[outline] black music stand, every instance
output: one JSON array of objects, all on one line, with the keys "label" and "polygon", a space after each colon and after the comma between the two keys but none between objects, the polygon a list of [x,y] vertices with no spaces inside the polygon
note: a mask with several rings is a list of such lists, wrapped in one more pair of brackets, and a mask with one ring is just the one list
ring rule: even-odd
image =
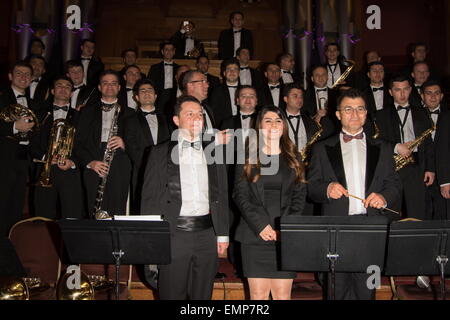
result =
[{"label": "black music stand", "polygon": [[388,225],[388,219],[382,216],[373,217],[361,216],[331,217],[320,217],[292,216],[281,217],[281,252],[282,270],[291,271],[316,272],[331,272],[331,278],[329,282],[328,299],[335,300],[335,272],[366,273],[369,266],[375,265],[383,268]]},{"label": "black music stand", "polygon": [[449,255],[450,245],[450,221],[404,221],[391,224],[388,242],[388,248],[385,271],[385,275],[394,276],[440,275],[440,286],[441,296],[444,301],[446,297],[445,276],[450,274],[450,266],[447,264]]},{"label": "black music stand", "polygon": [[121,264],[169,264],[171,260],[170,235],[169,223],[165,221],[107,221],[85,220],[60,220],[59,224],[70,261],[77,264],[115,264],[116,278],[116,299],[119,300],[119,272]]}]

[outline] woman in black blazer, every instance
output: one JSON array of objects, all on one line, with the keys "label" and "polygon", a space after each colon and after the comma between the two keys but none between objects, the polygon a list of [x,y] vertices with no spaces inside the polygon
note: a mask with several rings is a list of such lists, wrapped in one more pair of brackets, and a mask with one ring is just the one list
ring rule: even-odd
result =
[{"label": "woman in black blazer", "polygon": [[255,300],[268,300],[271,294],[273,299],[286,300],[290,299],[293,279],[297,276],[295,272],[288,272],[280,270],[279,221],[281,216],[293,214],[301,215],[304,208],[306,193],[306,187],[304,179],[304,167],[296,148],[289,138],[287,120],[279,108],[273,106],[263,108],[256,121],[256,136],[248,139],[245,165],[239,165],[236,170],[235,186],[233,196],[242,216],[236,231],[236,238],[241,244],[242,259],[244,276],[248,278],[250,291],[250,299]]}]

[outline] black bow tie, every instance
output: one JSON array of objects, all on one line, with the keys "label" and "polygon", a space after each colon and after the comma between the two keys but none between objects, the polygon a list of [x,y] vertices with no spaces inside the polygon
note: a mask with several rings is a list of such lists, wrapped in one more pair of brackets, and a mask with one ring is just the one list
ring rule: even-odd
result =
[{"label": "black bow tie", "polygon": [[234,31],[234,33],[241,33],[241,30],[237,30],[239,31]]},{"label": "black bow tie", "polygon": [[410,106],[404,106],[406,107],[398,106],[397,109],[397,111],[406,110],[406,111],[410,110]]},{"label": "black bow tie", "polygon": [[228,88],[232,88],[237,89],[238,88],[237,84],[236,86],[233,86],[227,85]]},{"label": "black bow tie", "polygon": [[17,98],[15,99],[26,98],[26,95],[21,95],[20,94],[16,97]]},{"label": "black bow tie", "polygon": [[173,64],[171,63],[164,63],[164,66],[169,66],[173,67]]},{"label": "black bow tie", "polygon": [[201,150],[201,145],[202,147],[201,141],[191,142],[184,140],[182,144],[182,147],[183,149],[191,147],[195,149],[196,150]]},{"label": "black bow tie", "polygon": [[30,82],[32,83],[39,83],[39,79],[35,79]]},{"label": "black bow tie", "polygon": [[439,109],[435,111],[430,111],[430,115],[440,115],[440,110]]},{"label": "black bow tie", "polygon": [[89,61],[92,59],[90,58],[81,58],[81,61]]},{"label": "black bow tie", "polygon": [[133,91],[133,88],[126,88],[126,92]]},{"label": "black bow tie", "polygon": [[330,67],[335,66],[337,66],[337,63],[333,64],[328,64]]},{"label": "black bow tie", "polygon": [[240,67],[240,70],[248,70],[251,68],[247,67]]},{"label": "black bow tie", "polygon": [[241,115],[242,120],[246,120],[246,119],[254,117],[253,116],[253,114],[247,114],[249,115],[241,114]]},{"label": "black bow tie", "polygon": [[66,106],[62,106],[61,108],[61,106],[53,105],[53,111],[56,111],[61,110],[67,112],[68,112],[69,108],[66,104]]},{"label": "black bow tie", "polygon": [[283,70],[283,73],[290,74],[292,75],[292,72],[291,71]]},{"label": "black bow tie", "polygon": [[148,116],[149,115],[156,115],[156,110],[148,112],[141,110],[143,115],[144,115],[144,117]]},{"label": "black bow tie", "polygon": [[269,86],[270,90],[279,89],[280,89],[280,85],[276,85],[278,86]]},{"label": "black bow tie", "polygon": [[317,94],[319,92],[326,92],[327,90],[327,88],[322,88],[324,89],[316,89]]},{"label": "black bow tie", "polygon": [[418,91],[421,91],[422,90],[422,86],[415,86]]},{"label": "black bow tie", "polygon": [[74,91],[83,89],[85,86],[86,85],[82,85],[78,87],[75,87],[71,90],[74,92]]},{"label": "black bow tie", "polygon": [[300,115],[295,115],[297,116],[291,115],[290,116],[289,114],[288,119],[300,119]]},{"label": "black bow tie", "polygon": [[102,111],[107,112],[111,111],[115,106],[116,104],[114,103],[110,104],[102,103],[101,107],[102,109]]},{"label": "black bow tie", "polygon": [[384,87],[381,87],[377,88],[372,88],[372,91],[375,92],[380,91],[384,91],[385,88]]}]

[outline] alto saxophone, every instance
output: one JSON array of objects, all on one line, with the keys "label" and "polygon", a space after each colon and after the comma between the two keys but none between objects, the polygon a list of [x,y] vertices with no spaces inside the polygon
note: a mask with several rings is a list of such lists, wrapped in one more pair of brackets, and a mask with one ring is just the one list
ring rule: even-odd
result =
[{"label": "alto saxophone", "polygon": [[[419,146],[436,130],[436,126],[433,124],[431,128],[422,133],[419,137],[409,143],[408,149],[412,152],[415,148]],[[398,154],[394,156],[395,164],[395,170],[398,171],[410,164],[412,164],[415,162],[413,156],[411,155],[407,157],[402,156]]]},{"label": "alto saxophone", "polygon": [[300,153],[302,162],[307,166],[308,165],[307,158],[310,150],[313,144],[317,142],[318,138],[319,139],[323,132],[323,128],[321,124],[318,122],[316,122],[318,127],[318,129],[311,139],[307,143]]},{"label": "alto saxophone", "polygon": [[[104,192],[109,172],[106,175],[102,177],[97,189],[97,191],[94,209],[94,216],[96,220],[102,220],[111,218],[111,217],[106,210],[102,210],[101,208],[103,201]],[[118,119],[121,108],[119,104],[116,103],[114,107],[115,109],[113,118],[107,142],[109,142],[112,137],[117,135],[118,131]],[[109,170],[114,157],[115,151],[113,149],[106,147],[105,154],[104,152],[103,162],[107,164]]]}]

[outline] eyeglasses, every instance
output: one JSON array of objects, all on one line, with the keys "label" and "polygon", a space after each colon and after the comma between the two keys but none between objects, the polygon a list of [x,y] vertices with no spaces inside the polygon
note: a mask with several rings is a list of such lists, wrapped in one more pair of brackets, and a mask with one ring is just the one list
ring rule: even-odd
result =
[{"label": "eyeglasses", "polygon": [[363,114],[367,112],[367,109],[365,107],[361,106],[356,108],[349,107],[345,107],[339,110],[342,112],[348,115],[352,115],[355,110],[357,113],[358,114]]},{"label": "eyeglasses", "polygon": [[190,83],[199,83],[208,84],[209,82],[208,80],[204,79],[202,80],[196,80],[188,82]]}]

